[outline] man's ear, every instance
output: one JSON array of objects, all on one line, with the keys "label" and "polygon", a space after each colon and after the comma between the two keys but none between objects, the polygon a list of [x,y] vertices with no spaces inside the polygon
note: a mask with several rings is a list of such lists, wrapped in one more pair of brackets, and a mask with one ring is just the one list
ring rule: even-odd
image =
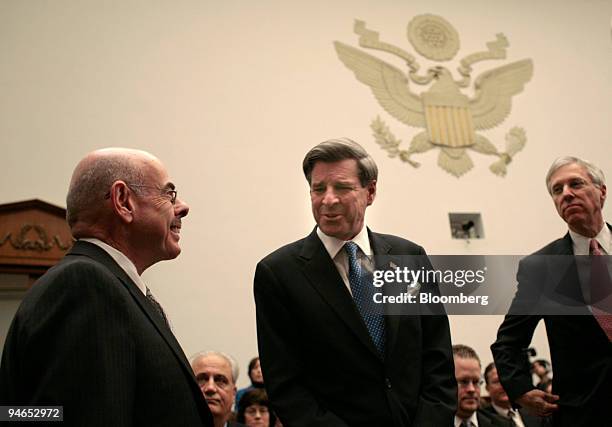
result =
[{"label": "man's ear", "polygon": [[120,180],[113,183],[109,192],[113,211],[116,216],[122,221],[128,224],[133,221],[133,217],[134,207],[130,192],[131,191],[127,184],[123,181]]},{"label": "man's ear", "polygon": [[372,204],[375,198],[376,194],[376,185],[377,181],[376,180],[372,180],[371,182],[366,185],[367,195],[367,204],[368,206]]},{"label": "man's ear", "polygon": [[601,207],[603,208],[606,198],[607,193],[607,189],[605,184],[604,184],[600,186],[601,196]]}]

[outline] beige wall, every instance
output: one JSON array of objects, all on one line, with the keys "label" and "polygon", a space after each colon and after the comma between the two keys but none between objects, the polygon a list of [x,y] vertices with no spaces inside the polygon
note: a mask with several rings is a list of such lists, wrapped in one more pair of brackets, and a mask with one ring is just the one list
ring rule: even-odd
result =
[{"label": "beige wall", "polygon": [[[279,246],[304,236],[313,228],[306,185],[299,169],[306,149],[329,137],[348,136],[362,143],[375,157],[381,170],[378,199],[369,211],[368,223],[374,230],[401,235],[424,245],[432,254],[527,254],[564,233],[564,224],[557,216],[542,184],[548,164],[558,155],[573,154],[597,161],[605,172],[611,172],[612,58],[610,31],[612,4],[609,0],[469,1],[415,0],[282,2],[278,1],[37,1],[7,0],[0,2],[0,133],[1,155],[0,204],[37,197],[62,206],[73,165],[88,151],[103,146],[129,146],[149,150],[163,159],[192,211],[184,223],[181,258],[152,267],[144,276],[172,318],[176,335],[188,354],[213,347],[235,354],[243,368],[256,349],[252,278],[256,261]],[[501,31],[509,38],[508,61],[477,64],[476,73],[522,58],[534,59],[534,78],[514,101],[512,115],[500,127],[483,134],[501,148],[504,134],[515,124],[526,128],[528,146],[515,158],[505,179],[487,171],[494,158],[473,154],[475,169],[459,180],[438,169],[433,151],[416,158],[424,164],[417,170],[390,158],[373,142],[368,123],[379,113],[406,144],[416,132],[385,114],[367,89],[339,61],[331,44],[335,39],[356,46],[352,20],[363,19],[387,41],[412,51],[404,35],[408,20],[420,13],[439,13],[453,24],[461,36],[461,49],[456,59],[480,50]],[[485,364],[491,359],[488,349],[501,318],[452,318],[454,340],[475,345]],[[450,239],[447,212],[477,211],[483,214],[486,239],[469,245]],[[542,355],[548,354],[541,330],[535,342]],[[457,62],[445,64],[454,71]]]}]

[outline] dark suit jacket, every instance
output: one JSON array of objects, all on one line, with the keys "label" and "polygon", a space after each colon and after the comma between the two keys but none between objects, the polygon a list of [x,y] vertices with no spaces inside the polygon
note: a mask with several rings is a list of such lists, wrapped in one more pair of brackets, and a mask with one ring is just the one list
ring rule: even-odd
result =
[{"label": "dark suit jacket", "polygon": [[[448,322],[445,315],[415,316],[386,316],[386,356],[384,360],[379,356],[349,292],[315,230],[306,238],[288,245],[267,256],[257,265],[254,287],[257,315],[258,344],[266,387],[276,414],[287,427],[383,426],[448,426],[452,424],[456,402],[456,388]],[[425,255],[423,248],[402,238],[369,232],[370,242],[375,255]]]},{"label": "dark suit jacket", "polygon": [[493,413],[480,409],[477,411],[478,427],[513,427],[510,421],[500,417],[493,409]]},{"label": "dark suit jacket", "polygon": [[[548,419],[531,415],[527,413],[520,408],[518,411],[524,423],[525,427],[545,427],[550,425]],[[495,410],[492,406],[488,406],[478,411],[491,417],[495,417],[496,419],[500,419],[504,421],[504,425],[511,427],[513,427],[513,425],[509,419],[501,417]]]},{"label": "dark suit jacket", "polygon": [[[609,407],[612,400],[612,345],[594,317],[588,311],[582,299],[576,263],[572,259],[573,251],[571,238],[568,232],[564,238],[556,240],[531,256],[521,261],[517,275],[518,289],[510,311],[515,307],[525,308],[533,304],[538,293],[542,294],[540,301],[546,301],[540,305],[536,304],[531,315],[507,315],[498,332],[497,340],[491,347],[500,379],[504,388],[512,401],[534,388],[525,349],[529,346],[534,331],[540,319],[544,319],[547,332],[554,374],[553,393],[560,396],[560,409],[553,416],[553,426],[589,426],[612,425],[612,412]],[[572,310],[577,315],[548,315],[552,302],[565,304],[568,311]],[[566,255],[557,262],[550,261],[555,257],[543,259],[542,255]]]},{"label": "dark suit jacket", "polygon": [[64,405],[64,426],[212,426],[212,417],[180,346],[160,315],[128,276],[104,250],[90,243],[78,241],[67,256],[40,279],[25,297],[14,318],[5,344],[0,371],[0,405]]}]

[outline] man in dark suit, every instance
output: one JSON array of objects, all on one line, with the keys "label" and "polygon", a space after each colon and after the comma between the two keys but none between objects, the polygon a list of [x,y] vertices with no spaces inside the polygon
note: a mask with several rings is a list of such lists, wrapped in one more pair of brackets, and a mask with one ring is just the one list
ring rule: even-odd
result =
[{"label": "man in dark suit", "polygon": [[137,150],[113,148],[94,151],[81,160],[73,174],[67,198],[67,219],[76,242],[65,258],[42,277],[26,295],[14,318],[5,344],[0,371],[0,405],[63,405],[64,426],[212,426],[212,418],[184,354],[170,329],[161,306],[155,301],[140,276],[144,270],[159,261],[175,258],[180,252],[179,244],[181,220],[188,213],[189,207],[176,197],[176,191],[163,164],[151,154]]},{"label": "man in dark suit", "polygon": [[489,395],[491,403],[489,406],[482,408],[482,412],[492,416],[498,416],[507,419],[512,427],[543,427],[548,425],[548,419],[532,415],[528,413],[522,408],[512,408],[511,403],[508,396],[500,382],[495,365],[492,361],[484,370],[485,387]]},{"label": "man in dark suit", "polygon": [[[610,285],[609,257],[599,256],[611,253],[611,227],[604,222],[602,209],[607,195],[603,172],[593,164],[574,157],[556,159],[549,170],[546,180],[547,187],[559,214],[568,225],[569,233],[521,261],[517,274],[518,288],[509,312],[499,329],[497,340],[491,347],[500,379],[512,402],[540,416],[552,415],[553,426],[587,426],[612,425],[612,413],[609,406],[612,401],[612,320],[610,307],[605,305],[610,299],[609,289],[601,289]],[[539,320],[544,319],[547,332],[554,375],[551,393],[536,389],[533,385],[526,351]],[[585,266],[585,260],[577,256],[592,255]]]},{"label": "man in dark suit", "polygon": [[482,385],[481,368],[481,363],[477,354],[471,347],[461,344],[457,344],[452,347],[454,360],[455,376],[458,385],[457,406],[453,427],[511,427],[509,421],[502,418],[495,414],[484,412],[479,409],[480,405],[480,389]]},{"label": "man in dark suit", "polygon": [[449,426],[454,414],[456,395],[448,321],[445,314],[422,316],[384,316],[372,308],[372,283],[367,278],[375,263],[372,256],[399,255],[426,257],[423,248],[409,241],[393,236],[374,233],[365,226],[365,210],[375,199],[378,167],[363,148],[351,140],[345,138],[323,142],[310,150],[303,161],[303,169],[310,188],[312,210],[317,226],[309,236],[279,249],[262,260],[256,267],[254,290],[257,312],[258,343],[264,376],[272,405],[283,424],[293,427]]}]

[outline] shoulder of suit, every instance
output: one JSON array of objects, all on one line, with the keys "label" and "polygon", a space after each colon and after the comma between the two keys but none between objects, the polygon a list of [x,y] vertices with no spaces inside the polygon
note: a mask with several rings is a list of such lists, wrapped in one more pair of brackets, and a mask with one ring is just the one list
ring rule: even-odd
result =
[{"label": "shoulder of suit", "polygon": [[394,235],[370,232],[373,237],[381,239],[385,241],[392,247],[394,252],[410,251],[410,253],[426,253],[423,247],[411,241]]},{"label": "shoulder of suit", "polygon": [[270,263],[279,260],[285,259],[289,256],[297,256],[301,251],[308,236],[294,242],[287,244],[279,248],[267,255],[261,259],[260,263]]},{"label": "shoulder of suit", "polygon": [[[536,251],[531,255],[544,255],[558,252],[568,244],[567,235],[563,237],[555,240]],[[571,239],[569,243],[571,246]]]},{"label": "shoulder of suit", "polygon": [[67,256],[56,265],[47,271],[32,287],[28,294],[37,295],[55,288],[62,292],[68,292],[72,287],[79,291],[84,291],[86,287],[95,286],[103,287],[105,291],[109,289],[105,284],[119,281],[110,270],[101,263],[91,258],[84,256]]},{"label": "shoulder of suit", "polygon": [[480,408],[477,412],[477,417],[479,421],[479,427],[494,426],[498,426],[507,425],[508,422],[502,418],[500,416],[484,410]]}]

